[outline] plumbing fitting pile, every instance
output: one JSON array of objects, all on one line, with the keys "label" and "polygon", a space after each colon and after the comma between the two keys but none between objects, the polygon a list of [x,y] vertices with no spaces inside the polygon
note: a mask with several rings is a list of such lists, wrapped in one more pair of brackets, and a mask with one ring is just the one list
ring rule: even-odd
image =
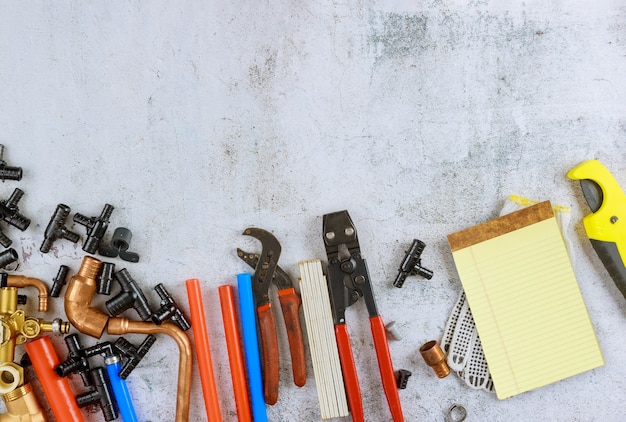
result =
[{"label": "plumbing fitting pile", "polygon": [[[18,252],[10,246],[13,242],[0,228],[0,244],[6,248],[0,256],[0,276],[0,393],[8,411],[0,416],[0,421],[45,421],[46,417],[33,392],[33,386],[24,378],[24,366],[32,365],[57,421],[84,421],[80,407],[98,405],[106,422],[122,417],[124,421],[137,421],[125,380],[146,354],[156,339],[155,334],[165,334],[175,341],[179,349],[178,388],[176,406],[176,421],[188,421],[192,356],[190,341],[185,332],[191,327],[186,317],[162,284],[153,287],[161,300],[157,306],[150,303],[126,268],[115,272],[115,264],[89,256],[98,253],[106,257],[116,257],[128,262],[139,262],[139,254],[128,251],[132,233],[125,227],[116,228],[109,245],[103,243],[114,207],[106,203],[99,216],[90,217],[77,213],[73,217],[74,222],[85,227],[85,239],[82,248],[86,254],[77,273],[71,277],[64,294],[64,307],[68,322],[56,317],[50,321],[25,314],[20,305],[26,305],[26,296],[17,293],[20,288],[33,287],[38,290],[39,312],[47,313],[49,297],[57,298],[61,295],[70,269],[64,265],[60,266],[50,291],[41,279],[6,273],[17,270]],[[40,249],[41,253],[48,253],[57,241],[65,240],[75,243],[82,237],[67,228],[66,221],[72,211],[66,204],[58,204],[48,223]],[[10,197],[0,202],[0,220],[22,231],[27,229],[31,221],[21,213],[17,204],[25,192],[16,187]],[[81,333],[99,339],[105,333],[112,337],[91,347],[83,347],[78,333],[66,336],[67,356],[64,362],[60,360],[50,338],[42,335],[46,333],[69,334],[71,325]],[[22,168],[8,166],[3,159],[4,146],[0,145],[0,180],[21,181]],[[111,295],[113,280],[119,285],[119,292],[105,302],[106,312],[91,304],[96,294]],[[75,395],[66,377],[72,374],[80,374],[86,391]],[[138,347],[121,336],[132,333],[148,335]],[[16,362],[15,347],[24,344],[29,358]],[[131,308],[137,313],[138,321],[120,315]]]}]

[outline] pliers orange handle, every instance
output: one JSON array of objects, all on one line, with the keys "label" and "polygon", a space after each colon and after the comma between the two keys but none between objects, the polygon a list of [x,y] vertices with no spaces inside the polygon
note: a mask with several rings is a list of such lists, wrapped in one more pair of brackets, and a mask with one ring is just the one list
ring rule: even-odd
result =
[{"label": "pliers orange handle", "polygon": [[361,255],[356,230],[347,210],[323,215],[323,235],[328,258],[327,281],[330,293],[337,342],[342,370],[353,421],[363,421],[364,417],[359,383],[345,318],[345,309],[363,297],[368,311],[373,339],[383,387],[394,422],[404,421],[384,324],[376,306],[366,262]]},{"label": "pliers orange handle", "polygon": [[275,318],[269,296],[269,287],[272,282],[277,286],[279,299],[285,322],[289,343],[292,365],[294,384],[299,387],[305,386],[306,378],[306,364],[303,337],[299,315],[299,308],[301,304],[300,296],[296,292],[288,275],[277,264],[281,249],[279,242],[271,233],[259,228],[249,228],[244,231],[244,235],[248,235],[256,238],[262,242],[262,254],[247,253],[238,248],[238,256],[255,269],[252,284],[261,339],[263,358],[263,369],[264,393],[266,404],[273,405],[278,401],[279,371],[279,349]]}]

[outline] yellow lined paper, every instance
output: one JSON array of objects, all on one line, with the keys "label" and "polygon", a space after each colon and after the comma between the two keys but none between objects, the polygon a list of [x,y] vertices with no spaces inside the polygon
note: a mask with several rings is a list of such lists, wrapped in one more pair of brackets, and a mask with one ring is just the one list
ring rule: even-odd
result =
[{"label": "yellow lined paper", "polygon": [[603,365],[603,358],[550,203],[547,201],[448,236],[455,263],[473,315],[498,398],[502,399],[543,386]]}]

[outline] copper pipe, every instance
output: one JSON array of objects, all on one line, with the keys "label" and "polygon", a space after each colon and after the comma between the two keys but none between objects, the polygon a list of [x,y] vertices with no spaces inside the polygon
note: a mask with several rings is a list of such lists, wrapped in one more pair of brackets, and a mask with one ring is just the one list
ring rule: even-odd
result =
[{"label": "copper pipe", "polygon": [[90,305],[96,291],[96,278],[102,264],[100,260],[86,255],[77,274],[72,277],[66,291],[64,301],[65,311],[69,321],[81,332],[100,339],[109,320],[109,316],[98,309]]},{"label": "copper pipe", "polygon": [[48,289],[46,285],[42,280],[35,278],[23,276],[13,275],[9,275],[7,285],[9,287],[14,287],[21,288],[29,286],[35,287],[39,292],[39,303],[38,308],[40,312],[47,312],[48,308]]},{"label": "copper pipe", "polygon": [[179,361],[176,410],[176,422],[187,422],[189,417],[190,391],[192,364],[192,351],[189,339],[185,333],[176,325],[172,323],[166,322],[161,325],[157,325],[150,322],[136,321],[132,321],[125,318],[109,318],[107,333],[113,335],[121,335],[129,333],[146,334],[154,334],[161,333],[169,336],[176,341],[179,348]]}]

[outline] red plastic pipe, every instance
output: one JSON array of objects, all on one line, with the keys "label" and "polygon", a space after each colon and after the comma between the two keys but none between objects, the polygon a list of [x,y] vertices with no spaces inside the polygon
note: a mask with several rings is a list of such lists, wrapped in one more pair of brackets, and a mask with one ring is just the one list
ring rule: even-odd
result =
[{"label": "red plastic pipe", "polygon": [[24,345],[39,379],[52,411],[57,421],[72,422],[84,422],[83,416],[76,402],[75,397],[69,385],[68,379],[59,377],[54,370],[60,361],[49,337],[42,337]]},{"label": "red plastic pipe", "polygon": [[218,288],[224,328],[232,379],[238,418],[239,422],[251,422],[252,420],[246,380],[242,350],[239,330],[236,317],[233,290],[232,285],[223,285]]},{"label": "red plastic pipe", "polygon": [[210,352],[210,346],[200,284],[199,279],[187,279],[186,285],[190,309],[192,330],[194,335],[194,342],[200,375],[201,382],[204,398],[207,417],[209,422],[220,422],[222,421],[216,385],[214,375]]}]

